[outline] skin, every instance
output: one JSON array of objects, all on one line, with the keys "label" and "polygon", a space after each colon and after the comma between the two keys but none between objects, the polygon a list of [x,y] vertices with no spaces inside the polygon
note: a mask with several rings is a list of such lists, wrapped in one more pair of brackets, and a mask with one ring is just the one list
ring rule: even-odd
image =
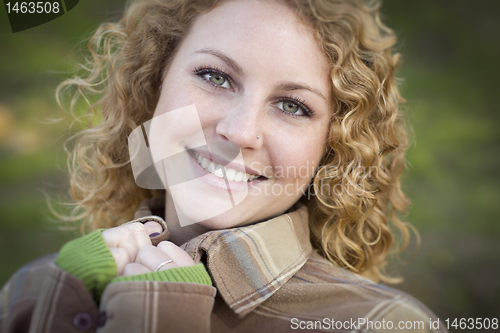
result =
[{"label": "skin", "polygon": [[[248,184],[248,194],[242,202],[232,209],[197,224],[181,227],[170,195],[167,195],[166,218],[171,234],[171,242],[163,242],[156,248],[152,246],[148,236],[160,227],[147,223],[143,226],[126,225],[104,231],[103,236],[116,261],[120,274],[130,275],[153,271],[163,260],[174,259],[173,263],[165,265],[162,269],[194,264],[187,254],[176,246],[208,230],[247,225],[282,214],[298,200],[309,183],[325,149],[332,99],[328,63],[312,31],[301,22],[292,9],[281,3],[265,1],[231,1],[223,4],[196,19],[191,31],[181,45],[165,74],[160,98],[154,117],[179,108],[194,104],[198,112],[204,135],[208,142],[229,142],[239,147],[246,165],[256,174],[266,177]],[[193,203],[203,199],[203,193],[193,193]],[[282,172],[291,167],[298,172]],[[308,117],[307,109],[313,110],[312,116]]]},{"label": "skin", "polygon": [[161,262],[171,259],[175,260],[165,265],[161,270],[185,266],[194,265],[195,263],[188,254],[174,244],[168,241],[164,241],[160,243],[155,248],[152,244],[149,235],[153,233],[162,231],[161,226],[155,222],[148,222],[144,224],[137,222],[106,230],[102,234],[104,240],[108,246],[116,262],[118,276],[125,275],[125,276],[134,275],[151,272],[155,270]]}]

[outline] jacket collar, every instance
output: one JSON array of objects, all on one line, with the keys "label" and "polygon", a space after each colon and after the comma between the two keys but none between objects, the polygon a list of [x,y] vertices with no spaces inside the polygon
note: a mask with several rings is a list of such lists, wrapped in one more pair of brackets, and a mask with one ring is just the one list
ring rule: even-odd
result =
[{"label": "jacket collar", "polygon": [[[199,250],[203,250],[207,255],[207,267],[219,292],[230,308],[241,317],[247,314],[272,295],[304,265],[312,250],[309,235],[307,207],[300,205],[297,210],[263,222],[243,227],[210,231],[192,239],[181,246],[195,261],[199,261]],[[163,196],[151,199],[146,199],[136,212],[136,218],[151,215],[159,212],[166,201]]]}]

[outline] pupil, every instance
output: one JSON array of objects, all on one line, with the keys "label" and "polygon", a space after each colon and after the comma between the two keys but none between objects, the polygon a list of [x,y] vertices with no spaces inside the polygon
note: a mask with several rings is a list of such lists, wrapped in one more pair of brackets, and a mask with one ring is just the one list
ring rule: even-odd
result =
[{"label": "pupil", "polygon": [[298,111],[297,110],[298,106],[296,104],[289,102],[288,102],[284,104],[284,109],[288,112],[294,113]]},{"label": "pupil", "polygon": [[219,75],[216,75],[211,77],[212,81],[213,82],[217,84],[222,84],[224,83],[224,79],[223,77]]}]

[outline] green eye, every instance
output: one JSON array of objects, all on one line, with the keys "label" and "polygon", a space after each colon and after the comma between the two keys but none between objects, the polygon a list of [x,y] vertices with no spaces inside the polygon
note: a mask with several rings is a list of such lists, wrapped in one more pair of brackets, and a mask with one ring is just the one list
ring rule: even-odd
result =
[{"label": "green eye", "polygon": [[222,70],[210,67],[205,68],[196,68],[193,73],[198,76],[211,85],[216,88],[220,88],[232,90],[232,81],[231,77]]},{"label": "green eye", "polygon": [[210,74],[209,80],[213,83],[217,85],[221,85],[222,87],[226,81],[226,79],[222,76],[218,74]]},{"label": "green eye", "polygon": [[295,98],[289,97],[291,98],[280,98],[274,106],[280,110],[285,114],[289,116],[298,117],[312,117],[314,111],[309,108],[304,102],[300,101]]},{"label": "green eye", "polygon": [[283,103],[283,110],[289,113],[297,113],[299,109],[299,106],[296,104],[292,102],[288,101],[284,102]]}]

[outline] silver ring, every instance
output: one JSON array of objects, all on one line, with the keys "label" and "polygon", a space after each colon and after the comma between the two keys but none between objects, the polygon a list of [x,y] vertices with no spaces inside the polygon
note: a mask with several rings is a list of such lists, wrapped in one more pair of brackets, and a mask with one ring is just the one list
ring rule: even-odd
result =
[{"label": "silver ring", "polygon": [[163,266],[169,263],[173,262],[173,260],[171,259],[164,261],[158,265],[158,267],[153,271],[155,272],[159,271]]}]

